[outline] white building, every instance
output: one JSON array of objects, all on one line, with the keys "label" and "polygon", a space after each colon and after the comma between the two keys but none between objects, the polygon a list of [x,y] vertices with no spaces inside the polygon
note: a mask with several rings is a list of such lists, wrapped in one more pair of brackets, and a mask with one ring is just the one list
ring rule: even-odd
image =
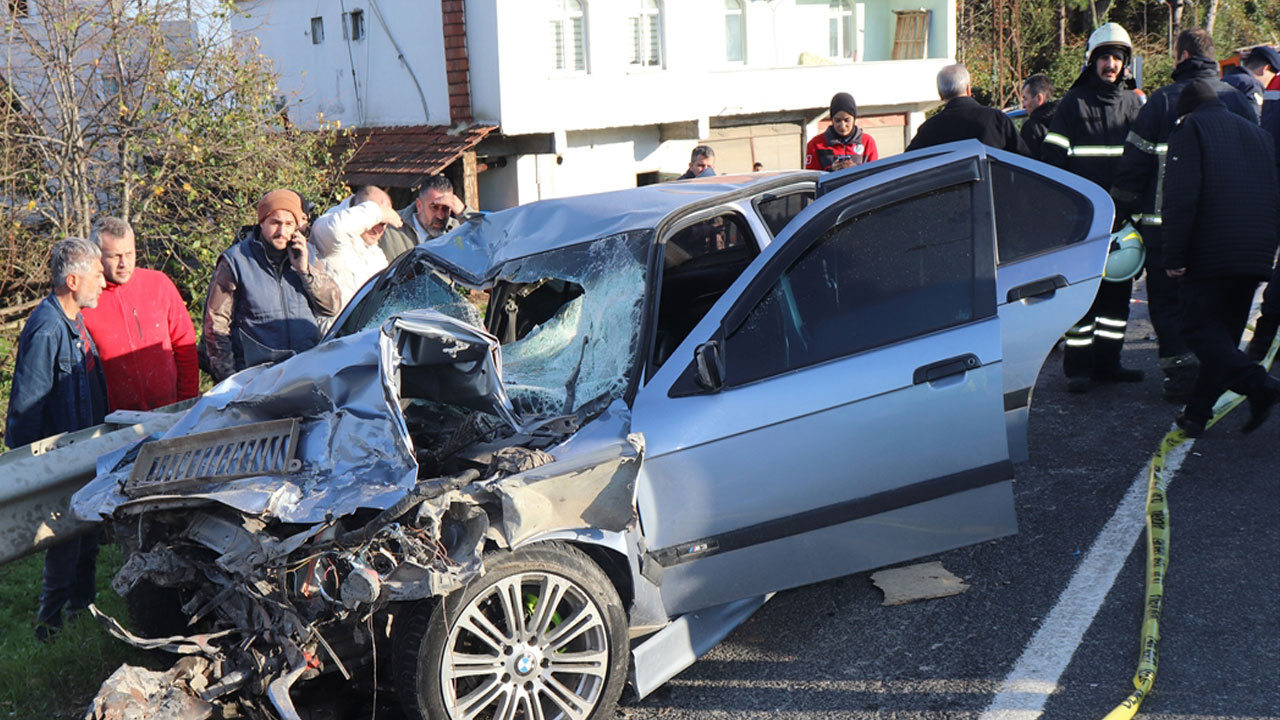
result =
[{"label": "white building", "polygon": [[825,126],[826,108],[834,92],[850,91],[859,103],[859,125],[875,137],[883,155],[901,151],[930,106],[936,104],[935,73],[955,57],[956,0],[394,0],[240,0],[237,31],[254,33],[277,66],[293,120],[304,123],[319,114],[357,128],[381,128],[348,168],[349,180],[407,188],[445,167],[474,205],[493,210],[541,198],[635,186],[684,172],[691,148],[703,141],[716,148],[718,173],[750,171],[757,160],[768,170],[799,167],[806,140]]}]

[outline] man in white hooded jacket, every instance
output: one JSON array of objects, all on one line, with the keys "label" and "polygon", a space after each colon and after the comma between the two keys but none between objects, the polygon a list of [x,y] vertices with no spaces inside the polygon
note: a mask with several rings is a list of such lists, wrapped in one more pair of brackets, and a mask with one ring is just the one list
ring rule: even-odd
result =
[{"label": "man in white hooded jacket", "polygon": [[[390,197],[380,188],[371,185],[360,188],[351,198],[346,207],[339,205],[317,218],[312,224],[310,239],[326,271],[339,287],[342,307],[346,306],[358,290],[368,279],[389,265],[378,243],[387,226],[402,227],[403,221],[394,210]],[[327,331],[334,318],[330,317],[322,327],[322,331]]]}]

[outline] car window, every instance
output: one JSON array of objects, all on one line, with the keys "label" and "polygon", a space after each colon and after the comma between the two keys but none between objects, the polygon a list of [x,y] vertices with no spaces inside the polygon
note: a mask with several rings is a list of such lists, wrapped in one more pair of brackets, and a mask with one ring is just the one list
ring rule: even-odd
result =
[{"label": "car window", "polygon": [[646,285],[648,253],[653,233],[648,230],[624,233],[513,261],[500,268],[495,285],[490,321],[491,331],[501,340],[504,387],[518,415],[567,415],[590,403],[596,406],[625,394],[637,359]]},{"label": "car window", "polygon": [[999,263],[1004,264],[1086,240],[1093,217],[1093,207],[1083,195],[1039,175],[1005,163],[995,162],[990,164],[993,190]]},{"label": "car window", "polygon": [[393,315],[412,309],[432,309],[477,327],[484,327],[479,310],[470,302],[448,281],[440,276],[424,258],[412,258],[397,269],[395,277],[380,287],[375,288],[360,300],[360,304],[349,313],[342,325],[333,334],[338,337],[379,326]]},{"label": "car window", "polygon": [[652,370],[659,368],[758,253],[758,244],[750,232],[744,218],[736,213],[728,213],[693,224],[675,233],[663,244],[663,272],[659,300]]},{"label": "car window", "polygon": [[805,208],[813,202],[815,194],[813,189],[780,196],[766,195],[755,201],[755,208],[768,228],[772,236],[776,237],[789,222]]},{"label": "car window", "polygon": [[854,216],[829,230],[789,267],[726,340],[724,355],[727,385],[738,385],[973,320],[976,292],[973,247],[972,186],[967,183],[929,193]]}]

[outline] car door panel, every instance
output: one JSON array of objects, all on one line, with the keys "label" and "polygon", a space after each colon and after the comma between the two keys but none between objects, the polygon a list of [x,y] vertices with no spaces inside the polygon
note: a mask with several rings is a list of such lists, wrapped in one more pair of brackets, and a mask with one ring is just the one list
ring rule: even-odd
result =
[{"label": "car door panel", "polygon": [[[679,394],[670,392],[687,370],[694,348],[713,337],[732,338],[758,304],[801,250],[790,243],[814,244],[817,238],[860,212],[893,203],[940,188],[982,184],[974,168],[946,167],[935,173],[888,173],[832,191],[801,213],[716,304],[635,399],[632,427],[645,434],[647,453],[638,488],[639,511],[651,569],[660,567],[662,600],[671,614],[861,570],[1012,532],[1015,528],[1003,416],[1000,320],[995,313],[993,232],[980,220],[973,220],[974,267],[982,267],[982,311],[972,320],[907,337],[710,393]],[[834,332],[810,327],[783,342],[806,343]],[[893,308],[899,320],[912,318],[910,307]],[[730,341],[727,362],[733,365],[735,346]],[[842,542],[834,553],[824,542]]]},{"label": "car door panel", "polygon": [[1031,391],[1044,361],[1063,332],[1085,314],[1096,296],[1108,248],[1114,206],[1103,189],[1070,173],[1019,156],[992,150],[992,193],[1000,260],[997,267],[997,293],[1004,346],[1004,389],[1010,454],[1015,463],[1027,459],[1027,424]]}]

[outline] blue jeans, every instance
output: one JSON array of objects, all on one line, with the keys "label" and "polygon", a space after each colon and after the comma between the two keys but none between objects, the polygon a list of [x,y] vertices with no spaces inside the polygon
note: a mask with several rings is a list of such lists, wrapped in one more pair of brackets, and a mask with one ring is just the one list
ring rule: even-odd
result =
[{"label": "blue jeans", "polygon": [[90,532],[55,545],[46,551],[37,623],[57,628],[63,625],[63,608],[73,611],[86,609],[96,596],[95,568],[99,544],[99,532],[96,528]]}]

